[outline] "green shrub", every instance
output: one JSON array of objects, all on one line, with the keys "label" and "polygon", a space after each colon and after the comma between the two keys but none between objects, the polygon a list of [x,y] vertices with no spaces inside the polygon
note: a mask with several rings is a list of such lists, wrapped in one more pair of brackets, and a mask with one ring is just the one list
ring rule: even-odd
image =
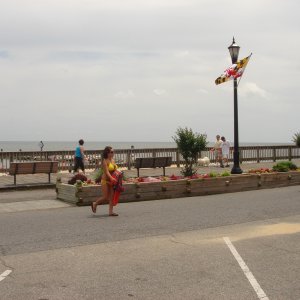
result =
[{"label": "green shrub", "polygon": [[297,170],[297,166],[293,163],[290,161],[284,161],[279,163],[284,166],[285,166],[291,170]]},{"label": "green shrub", "polygon": [[218,173],[214,172],[210,172],[209,175],[211,177],[218,177]]},{"label": "green shrub", "polygon": [[103,173],[103,169],[101,168],[99,169],[97,169],[92,176],[92,177],[96,183],[100,183],[102,178]]},{"label": "green shrub", "polygon": [[293,137],[293,141],[296,145],[296,146],[300,147],[300,132],[296,133],[295,133]]},{"label": "green shrub", "polygon": [[288,172],[289,170],[290,169],[286,167],[286,166],[278,164],[277,164],[273,166],[273,171],[280,172]]},{"label": "green shrub", "polygon": [[196,174],[197,170],[196,165],[198,157],[201,151],[205,150],[208,143],[206,134],[201,134],[194,132],[190,129],[186,127],[181,129],[180,126],[177,130],[173,139],[176,142],[179,152],[182,156],[184,160],[184,166],[181,173],[185,176],[191,176]]},{"label": "green shrub", "polygon": [[284,162],[280,162],[273,166],[273,170],[279,172],[288,172],[290,170],[297,170],[297,166],[293,163],[289,161],[282,161]]},{"label": "green shrub", "polygon": [[227,171],[225,171],[220,175],[224,177],[232,175]]}]

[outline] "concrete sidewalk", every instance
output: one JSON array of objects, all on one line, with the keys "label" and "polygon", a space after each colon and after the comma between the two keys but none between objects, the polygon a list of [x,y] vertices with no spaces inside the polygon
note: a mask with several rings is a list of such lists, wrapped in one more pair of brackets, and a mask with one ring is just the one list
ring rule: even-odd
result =
[{"label": "concrete sidewalk", "polygon": [[[48,184],[48,174],[21,175],[17,175],[17,186],[13,186],[13,176],[5,174],[0,174],[0,192],[5,190],[22,189],[32,189],[39,188],[37,189],[53,188],[55,184],[57,176],[61,176],[63,182],[66,182],[74,175],[66,171],[51,175],[51,185]],[[276,163],[272,162],[262,162],[260,163],[245,163],[241,164],[241,168],[245,171],[256,168],[271,168]],[[232,163],[229,168],[222,168],[214,166],[206,167],[200,167],[198,173],[205,173],[216,172],[221,173],[225,171],[231,171]],[[162,169],[140,169],[140,176],[159,176],[163,174]],[[166,168],[166,175],[180,175],[181,168],[174,167]],[[137,172],[135,168],[131,170],[124,170],[125,176],[128,177],[137,177]],[[86,170],[87,177],[93,177],[93,170]],[[298,166],[300,166],[300,159],[294,160],[292,161]]]}]

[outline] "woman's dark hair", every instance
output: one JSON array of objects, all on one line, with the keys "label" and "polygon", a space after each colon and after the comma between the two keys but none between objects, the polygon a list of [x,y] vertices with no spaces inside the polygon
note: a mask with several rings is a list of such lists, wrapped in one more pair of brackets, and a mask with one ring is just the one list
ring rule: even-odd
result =
[{"label": "woman's dark hair", "polygon": [[111,152],[112,148],[113,147],[107,146],[106,146],[104,150],[102,155],[103,159],[107,159],[108,158],[108,154]]},{"label": "woman's dark hair", "polygon": [[79,145],[83,145],[84,144],[84,140],[82,139],[79,140]]}]

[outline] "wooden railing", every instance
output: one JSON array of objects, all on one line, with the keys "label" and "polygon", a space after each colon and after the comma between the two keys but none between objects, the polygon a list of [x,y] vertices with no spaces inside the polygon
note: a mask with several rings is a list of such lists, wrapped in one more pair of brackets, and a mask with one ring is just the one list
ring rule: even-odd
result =
[{"label": "wooden railing", "polygon": [[[0,173],[7,173],[11,162],[33,161],[46,160],[59,161],[59,170],[71,170],[74,164],[74,153],[73,149],[68,151],[44,151],[40,152],[32,151],[6,152],[0,151]],[[281,146],[248,146],[240,147],[240,162],[254,162],[284,160],[290,160],[300,158],[300,148],[295,146],[287,145]],[[130,169],[134,166],[135,158],[144,157],[153,157],[170,156],[174,165],[180,166],[183,162],[182,158],[177,149],[175,148],[154,148],[152,149],[119,149],[115,150],[115,160],[119,166]],[[93,169],[97,167],[101,159],[102,151],[98,150],[85,150],[86,160],[86,169]],[[215,162],[214,153],[210,151],[212,148],[208,148],[201,153],[201,157],[209,156],[211,162]],[[229,160],[233,161],[233,152],[231,150]]]}]

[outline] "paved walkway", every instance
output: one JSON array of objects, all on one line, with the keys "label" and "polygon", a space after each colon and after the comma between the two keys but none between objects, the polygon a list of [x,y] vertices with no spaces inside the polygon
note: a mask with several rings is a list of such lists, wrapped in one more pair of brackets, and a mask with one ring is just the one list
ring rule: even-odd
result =
[{"label": "paved walkway", "polygon": [[[81,300],[103,299],[108,300],[125,299],[162,300],[200,299],[211,300],[219,299],[234,300],[268,300],[300,300],[299,282],[300,274],[300,215],[299,186],[283,188],[206,196],[119,204],[115,210],[120,214],[118,218],[107,217],[108,210],[107,206],[99,207],[96,215],[92,214],[89,207],[75,207],[0,213],[0,300],[64,299]],[[12,192],[10,194],[45,193],[41,191]]]},{"label": "paved walkway", "polygon": [[[17,175],[17,184],[19,187],[28,185],[31,187],[39,187],[42,185],[47,188],[48,178],[48,174],[36,174],[34,175]],[[245,171],[255,168],[271,168],[274,164],[274,162],[263,162],[259,163],[243,163],[240,167]],[[13,176],[8,175],[4,174],[0,174],[0,190],[3,189],[13,187]],[[208,167],[200,167],[198,173],[220,172],[224,172],[225,170],[230,171],[232,167],[222,169],[219,167],[213,166]],[[141,169],[140,172],[140,176],[157,176],[162,175],[162,169]],[[180,175],[181,168],[171,167],[166,169],[166,175],[170,175],[174,174],[176,175]],[[63,182],[67,182],[72,176],[72,174],[67,172],[58,173],[60,177],[61,176]],[[125,170],[125,177],[137,177],[137,172],[135,168],[131,170]],[[54,184],[58,175],[58,174],[51,174],[51,182]],[[87,170],[87,176],[90,177],[93,175],[93,170]],[[300,159],[292,160],[296,165],[300,166]]]},{"label": "paved walkway", "polygon": [[57,200],[56,199],[56,193],[53,187],[52,189],[46,189],[19,191],[20,190],[6,191],[2,191],[0,194],[0,214],[20,212],[30,211],[58,209],[69,207],[73,205]]},{"label": "paved walkway", "polygon": [[32,201],[22,201],[17,203],[0,203],[0,213],[15,212],[27,211],[34,210],[38,210],[51,209],[68,207],[72,206],[68,204],[61,201],[55,200],[34,200]]}]

